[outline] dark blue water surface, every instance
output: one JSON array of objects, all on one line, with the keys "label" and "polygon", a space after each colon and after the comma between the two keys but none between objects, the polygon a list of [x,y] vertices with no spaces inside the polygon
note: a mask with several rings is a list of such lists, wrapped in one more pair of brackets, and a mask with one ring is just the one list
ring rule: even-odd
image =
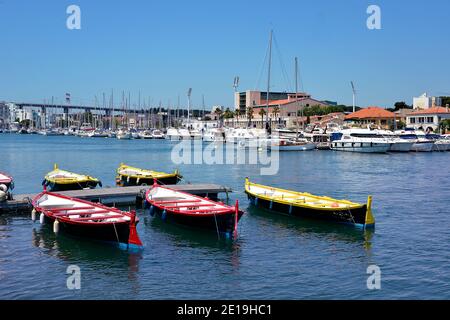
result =
[{"label": "dark blue water surface", "polygon": [[[138,231],[146,248],[140,253],[131,253],[101,244],[53,233],[51,227],[31,222],[29,215],[0,215],[0,299],[293,299],[405,299],[414,298],[435,299],[450,299],[450,153],[376,155],[322,151],[281,153],[279,173],[272,176],[260,176],[260,165],[174,165],[169,155],[174,144],[167,141],[99,139],[85,139],[74,137],[53,137],[0,134],[0,170],[15,176],[15,194],[40,191],[42,178],[57,163],[63,168],[76,172],[88,173],[101,179],[105,187],[114,185],[115,170],[120,162],[161,171],[171,171],[178,167],[188,182],[216,183],[231,187],[230,204],[238,199],[245,212],[239,226],[240,238],[234,243],[218,240],[216,235],[164,223],[141,212]],[[377,224],[375,231],[365,231],[346,226],[294,219],[251,208],[243,191],[245,175],[257,182],[301,191],[364,202],[370,193],[374,197],[373,209]],[[367,290],[367,268],[370,264],[381,267],[381,290]],[[81,290],[69,290],[66,286],[68,265],[78,265],[81,270]]]}]

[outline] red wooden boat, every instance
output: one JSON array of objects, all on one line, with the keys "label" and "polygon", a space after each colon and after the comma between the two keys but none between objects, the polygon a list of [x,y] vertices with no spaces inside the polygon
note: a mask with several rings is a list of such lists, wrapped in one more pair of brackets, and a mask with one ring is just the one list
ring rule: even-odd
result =
[{"label": "red wooden boat", "polygon": [[13,190],[12,189],[14,188],[13,179],[12,177],[4,173],[0,172],[0,185],[2,185],[2,184],[6,186],[7,190],[5,190],[5,192],[9,189]]},{"label": "red wooden boat", "polygon": [[34,221],[36,213],[40,213],[40,223],[48,222],[53,223],[53,229],[56,234],[60,229],[72,235],[110,242],[118,244],[122,248],[142,248],[143,246],[136,230],[136,226],[139,220],[136,216],[135,212],[125,212],[118,209],[105,206],[104,205],[62,195],[44,190],[33,199],[32,204],[34,208],[32,215]]},{"label": "red wooden boat", "polygon": [[152,187],[146,192],[146,205],[152,216],[156,213],[164,220],[190,226],[203,228],[215,231],[219,234],[223,234],[228,238],[237,237],[237,228],[239,219],[243,216],[243,211],[239,210],[237,200],[235,206],[230,206],[220,202],[216,202],[209,199],[178,191],[154,183]]}]

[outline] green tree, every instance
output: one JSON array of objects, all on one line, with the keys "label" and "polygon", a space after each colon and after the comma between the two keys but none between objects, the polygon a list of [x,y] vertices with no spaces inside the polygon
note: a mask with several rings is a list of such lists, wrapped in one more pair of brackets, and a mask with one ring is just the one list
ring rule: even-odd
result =
[{"label": "green tree", "polygon": [[272,113],[273,113],[275,119],[279,120],[279,118],[280,108],[277,106],[276,105],[273,109]]},{"label": "green tree", "polygon": [[450,131],[450,119],[444,119],[446,120],[442,120],[439,125],[439,130],[445,133],[445,132]]},{"label": "green tree", "polygon": [[222,119],[223,113],[221,108],[219,107],[217,107],[214,112],[218,117],[219,120]]},{"label": "green tree", "polygon": [[266,111],[262,108],[261,107],[258,113],[261,117],[262,122],[261,124],[261,128],[264,128],[264,116],[266,113]]},{"label": "green tree", "polygon": [[444,96],[440,97],[442,101],[442,107],[446,107],[449,106],[450,108],[450,96]]},{"label": "green tree", "polygon": [[404,101],[400,101],[402,102],[396,102],[394,105],[394,111],[397,111],[401,109],[412,109],[412,106],[407,105]]},{"label": "green tree", "polygon": [[31,121],[29,119],[25,119],[21,121],[20,122],[21,127],[25,127],[26,128],[30,127]]},{"label": "green tree", "polygon": [[250,126],[251,122],[251,121],[253,118],[253,107],[248,107],[246,111],[246,113],[248,121],[248,126]]},{"label": "green tree", "polygon": [[225,118],[223,119],[230,119],[234,117],[234,113],[228,108],[227,108],[224,113],[223,117]]}]

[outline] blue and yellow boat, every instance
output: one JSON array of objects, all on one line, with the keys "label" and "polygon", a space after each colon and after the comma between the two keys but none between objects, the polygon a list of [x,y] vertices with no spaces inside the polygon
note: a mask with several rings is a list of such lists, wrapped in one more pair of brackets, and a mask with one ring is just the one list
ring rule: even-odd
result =
[{"label": "blue and yellow boat", "polygon": [[94,189],[97,185],[102,186],[102,184],[100,180],[91,176],[74,173],[64,170],[59,169],[57,164],[54,165],[54,170],[48,173],[45,177],[42,183],[45,186],[51,191],[79,190],[84,189]]},{"label": "blue and yellow boat", "polygon": [[359,227],[366,228],[374,227],[375,221],[371,208],[372,198],[370,195],[366,204],[357,203],[346,200],[339,200],[323,196],[316,196],[311,194],[271,187],[250,182],[248,178],[245,179],[245,192],[253,205],[277,212],[299,217],[323,220],[354,225]]}]

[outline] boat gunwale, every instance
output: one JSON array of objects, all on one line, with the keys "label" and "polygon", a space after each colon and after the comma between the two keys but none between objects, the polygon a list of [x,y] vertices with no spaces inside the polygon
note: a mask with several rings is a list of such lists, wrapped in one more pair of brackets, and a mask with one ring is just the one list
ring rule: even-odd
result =
[{"label": "boat gunwale", "polygon": [[[124,224],[122,223],[130,224],[134,215],[135,224],[137,224],[139,220],[137,215],[130,213],[132,212],[123,211],[119,209],[113,207],[109,207],[104,205],[100,203],[94,203],[89,201],[55,193],[44,190],[44,191],[35,196],[32,201],[32,205],[36,210],[36,211],[44,213],[48,218],[54,219],[60,221],[64,223],[69,223],[77,225],[95,225],[118,224]],[[37,204],[37,200],[43,197],[44,195],[48,195],[72,201],[90,205],[99,208],[107,210],[110,212],[116,213],[130,218],[130,220],[118,221],[88,222],[71,220],[65,217],[55,216],[56,212],[51,212],[58,208],[47,209],[42,207]],[[85,209],[82,206],[79,210]],[[93,211],[92,214],[96,214]],[[95,217],[92,218],[94,221]]]},{"label": "boat gunwale", "polygon": [[[194,195],[190,194],[189,193],[171,189],[161,185],[157,184],[148,189],[145,196],[145,200],[152,205],[156,207],[160,210],[165,210],[170,213],[179,215],[197,217],[208,217],[220,215],[235,214],[236,210],[234,206],[231,206],[224,203],[213,201],[213,200]],[[216,205],[222,206],[224,208],[218,208],[219,212],[204,212],[198,213],[186,211],[185,213],[180,210],[174,210],[171,208],[166,209],[164,206],[158,205],[156,201],[149,199],[149,193],[155,187],[157,187],[172,191],[172,192],[186,195],[195,199],[199,199],[206,202]],[[243,210],[239,210],[239,214],[243,214]],[[178,202],[175,199],[173,203]],[[191,206],[195,208],[195,205]],[[184,206],[180,206],[181,209]]]},{"label": "boat gunwale", "polygon": [[[363,208],[366,204],[357,203],[347,200],[341,200],[329,197],[323,196],[316,196],[308,193],[304,193],[280,188],[272,187],[267,186],[251,182],[247,177],[245,185],[245,191],[249,194],[264,200],[272,201],[277,203],[312,209],[323,211],[345,211],[355,209]],[[311,205],[304,203],[290,201],[266,195],[262,195],[251,191],[248,187],[252,185],[263,189],[276,190],[284,192],[292,193],[298,195],[313,198],[319,200],[333,201],[339,204],[343,204],[350,205],[347,207],[329,207],[331,206],[322,207]]]},{"label": "boat gunwale", "polygon": [[[118,177],[122,176],[139,179],[143,178],[147,178],[149,179],[154,178],[159,179],[163,178],[182,177],[179,174],[178,170],[176,170],[172,173],[161,172],[134,167],[123,164],[121,164],[117,170]],[[149,173],[147,175],[143,174],[142,175],[136,174],[130,174],[122,173],[119,171],[126,168],[133,169],[134,169],[138,171]]]},{"label": "boat gunwale", "polygon": [[[91,176],[76,173],[61,169],[58,168],[51,171],[46,174],[44,178],[45,180],[53,183],[62,184],[68,184],[84,182],[100,182],[100,180]],[[49,176],[59,171],[60,172],[65,172],[74,175],[79,176],[77,177],[63,177],[53,178]]]}]

